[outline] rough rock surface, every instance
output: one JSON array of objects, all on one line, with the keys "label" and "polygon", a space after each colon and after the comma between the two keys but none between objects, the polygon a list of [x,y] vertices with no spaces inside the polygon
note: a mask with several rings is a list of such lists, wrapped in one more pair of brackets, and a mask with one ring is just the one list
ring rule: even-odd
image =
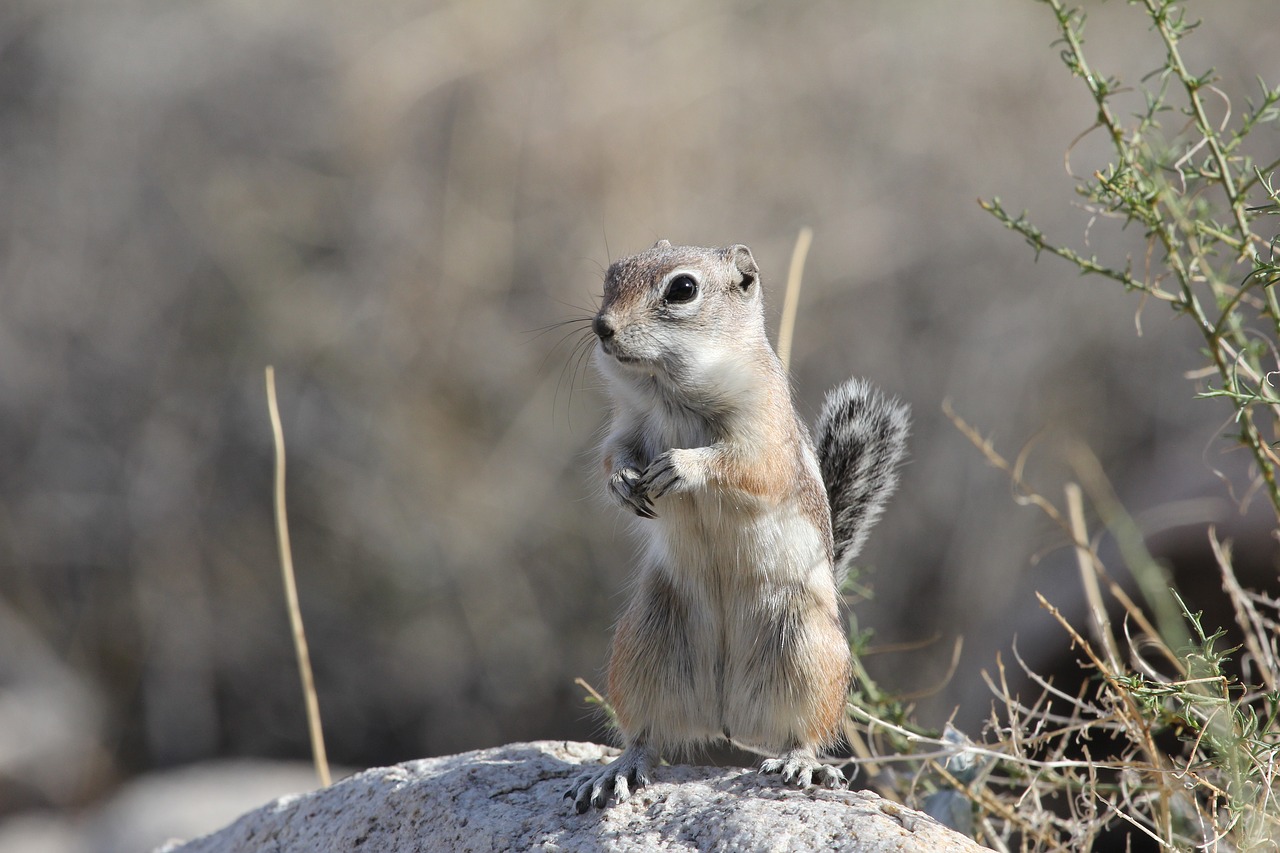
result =
[{"label": "rough rock surface", "polygon": [[870,792],[786,789],[778,782],[744,769],[677,766],[656,768],[653,784],[633,794],[627,802],[579,815],[562,796],[571,777],[587,766],[612,758],[616,751],[592,744],[543,741],[418,761],[366,771],[320,791],[281,799],[243,817],[221,831],[183,845],[170,844],[156,853],[319,853],[323,851],[507,851],[514,850],[579,851],[815,851],[976,851],[985,849],[918,812],[898,806]]}]

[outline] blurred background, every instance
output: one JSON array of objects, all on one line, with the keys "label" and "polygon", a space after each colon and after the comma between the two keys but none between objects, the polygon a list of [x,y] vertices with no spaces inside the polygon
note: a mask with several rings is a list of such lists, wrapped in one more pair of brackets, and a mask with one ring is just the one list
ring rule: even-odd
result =
[{"label": "blurred background", "polygon": [[[146,792],[240,793],[223,820],[282,791],[310,786],[307,750],[309,745],[278,568],[271,502],[272,452],[262,368],[275,365],[289,456],[289,512],[299,584],[331,759],[351,769],[529,739],[605,737],[574,677],[598,683],[634,551],[626,520],[601,500],[592,450],[605,416],[598,380],[574,352],[578,326],[546,327],[590,315],[608,262],[664,239],[702,245],[749,244],[762,267],[775,325],[791,249],[801,226],[814,228],[792,362],[799,407],[811,421],[827,387],[858,373],[912,404],[916,426],[901,489],[863,555],[875,604],[854,603],[855,618],[887,651],[867,659],[885,689],[916,696],[919,722],[937,727],[949,717],[976,736],[991,704],[979,673],[1012,644],[1045,671],[1067,652],[1059,628],[1034,605],[1033,589],[1075,612],[1077,577],[1058,533],[1011,499],[1008,484],[941,414],[944,398],[1010,456],[1035,438],[1028,477],[1057,501],[1073,441],[1089,446],[1180,581],[1211,598],[1218,584],[1204,533],[1210,521],[1234,539],[1242,581],[1274,588],[1276,555],[1266,506],[1241,515],[1216,471],[1245,484],[1248,459],[1230,451],[1228,406],[1194,399],[1199,340],[1169,311],[1033,253],[974,203],[996,194],[1061,240],[1111,258],[1143,257],[1142,239],[1077,207],[1063,153],[1093,118],[1092,102],[1059,62],[1051,12],[1031,0],[645,3],[382,0],[360,3],[224,0],[6,0],[0,21],[0,848],[56,851],[138,850],[159,840],[154,821],[184,808]],[[1211,18],[1186,45],[1189,62],[1216,66],[1228,93],[1255,94],[1254,75],[1280,81],[1269,0],[1191,6]],[[1140,13],[1121,3],[1092,4],[1087,46],[1098,69],[1135,82],[1163,58]],[[1075,146],[1070,166],[1083,175],[1107,162],[1097,134]],[[1256,142],[1275,157],[1280,135],[1262,130]],[[946,678],[957,638],[964,638],[957,671]]]}]

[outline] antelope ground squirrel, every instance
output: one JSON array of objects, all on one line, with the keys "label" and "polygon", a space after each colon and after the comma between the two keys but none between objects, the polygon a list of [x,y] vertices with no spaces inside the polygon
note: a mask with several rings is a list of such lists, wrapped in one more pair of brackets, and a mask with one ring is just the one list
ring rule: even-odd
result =
[{"label": "antelope ground squirrel", "polygon": [[839,585],[894,488],[909,426],[909,410],[860,380],[850,380],[829,393],[817,426],[817,448],[794,410],[788,378],[766,336],[759,269],[748,247],[677,247],[664,240],[645,252],[614,262],[606,273],[603,303],[593,321],[597,364],[613,401],[612,420],[601,454],[610,496],[637,517],[644,550],[632,597],[616,628],[609,661],[608,692],[626,748],[612,764],[578,775],[567,794],[580,813],[647,784],[651,766],[662,756],[720,738],[775,756],[762,762],[760,772],[780,774],[785,784],[842,786],[842,771],[819,761],[819,751],[839,740],[851,672],[849,646],[839,608]]}]

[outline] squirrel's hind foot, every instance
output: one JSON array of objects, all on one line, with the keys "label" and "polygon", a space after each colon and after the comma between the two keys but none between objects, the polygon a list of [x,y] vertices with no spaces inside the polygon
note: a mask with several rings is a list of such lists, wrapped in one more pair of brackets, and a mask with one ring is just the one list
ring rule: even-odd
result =
[{"label": "squirrel's hind foot", "polygon": [[649,783],[652,759],[647,748],[634,744],[615,760],[601,768],[578,775],[564,797],[573,800],[576,810],[580,814],[585,812],[592,806],[603,809],[609,804],[610,796],[617,802],[625,801],[633,791]]},{"label": "squirrel's hind foot", "polygon": [[805,788],[815,784],[834,789],[846,787],[845,775],[837,768],[820,762],[811,750],[800,748],[785,753],[781,758],[763,760],[759,771],[764,774],[779,774],[784,785]]}]

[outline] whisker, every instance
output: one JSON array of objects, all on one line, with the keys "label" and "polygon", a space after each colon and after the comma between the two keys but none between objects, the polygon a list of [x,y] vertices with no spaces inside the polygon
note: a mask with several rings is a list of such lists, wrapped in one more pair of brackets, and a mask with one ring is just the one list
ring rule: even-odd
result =
[{"label": "whisker", "polygon": [[591,316],[596,314],[603,299],[603,293],[598,294],[592,294],[593,304],[584,305],[559,299],[552,299],[552,301],[565,308]]},{"label": "whisker", "polygon": [[590,368],[590,360],[595,349],[596,340],[594,336],[585,336],[574,353],[575,360],[571,376],[572,382],[571,389],[579,385],[585,386]]},{"label": "whisker", "polygon": [[593,317],[577,317],[564,320],[558,321],[539,327],[523,330],[523,334],[530,336],[529,340],[533,341],[549,332],[569,326],[580,324],[588,326],[593,322]]},{"label": "whisker", "polygon": [[567,404],[566,413],[571,425],[572,402],[573,392],[578,383],[579,371],[585,372],[585,367],[592,351],[595,340],[595,335],[588,332],[581,336],[573,346],[562,368],[560,377],[557,383],[552,406],[558,408],[558,400],[567,375],[568,381]]},{"label": "whisker", "polygon": [[[586,334],[591,335],[589,329],[571,328],[560,337],[546,352],[538,368],[538,374],[542,375],[553,355],[555,355],[565,343],[576,335]],[[564,327],[578,321],[567,321],[544,328],[534,339],[555,329]],[[578,344],[575,344],[569,355],[572,356],[573,349],[577,348]]]}]

